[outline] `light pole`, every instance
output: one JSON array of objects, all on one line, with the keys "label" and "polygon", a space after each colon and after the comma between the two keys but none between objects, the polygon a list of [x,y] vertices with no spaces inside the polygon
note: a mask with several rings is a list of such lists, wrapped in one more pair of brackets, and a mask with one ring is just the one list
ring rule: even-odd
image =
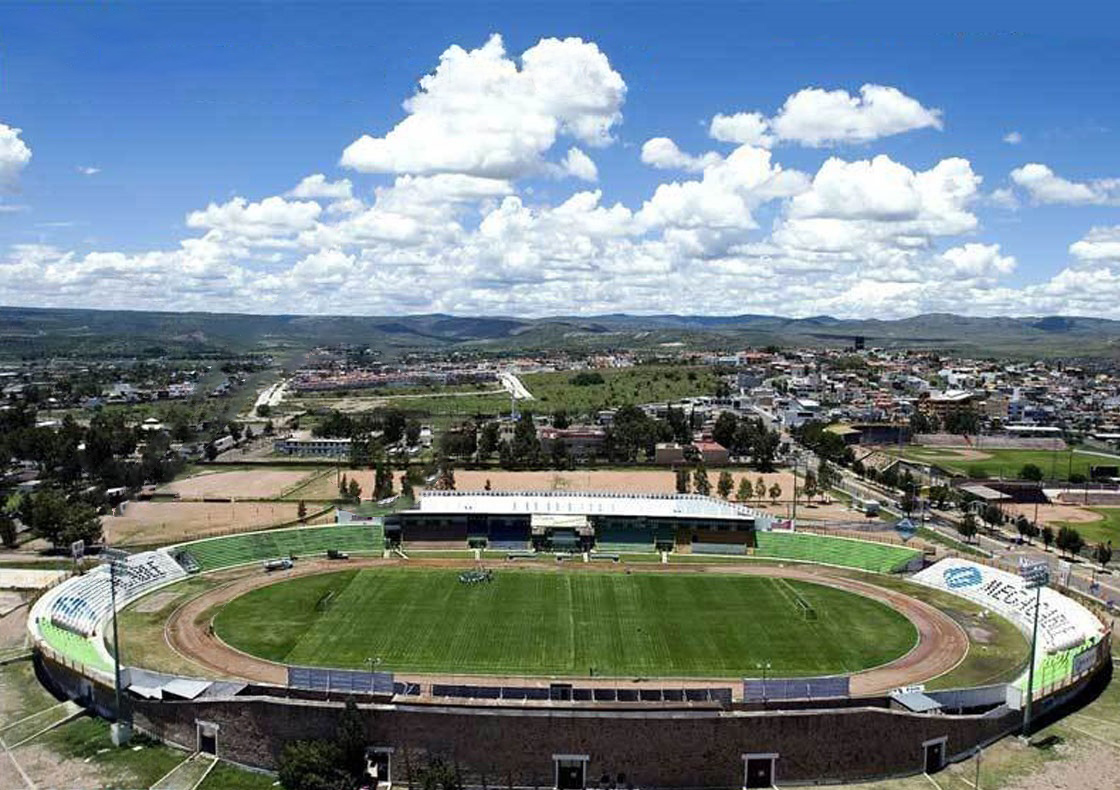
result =
[{"label": "light pole", "polygon": [[127,561],[128,553],[122,550],[106,548],[101,553],[109,559],[111,612],[113,636],[114,672],[115,721],[111,726],[111,740],[115,746],[127,745],[131,737],[131,725],[124,720],[122,700],[120,654],[116,593],[118,576],[128,577]]},{"label": "light pole", "polygon": [[1049,565],[1043,561],[1035,561],[1021,560],[1019,570],[1020,575],[1028,589],[1034,589],[1036,593],[1028,670],[1028,678],[1024,711],[1022,737],[1029,741],[1032,710],[1034,673],[1041,591],[1049,583]]},{"label": "light pole", "polygon": [[797,471],[800,458],[800,452],[793,452],[793,496],[791,520],[791,531],[796,529],[797,504],[798,484]]},{"label": "light pole", "polygon": [[762,695],[764,708],[767,701],[767,673],[771,666],[770,662],[758,662],[755,667],[762,671],[763,679]]}]

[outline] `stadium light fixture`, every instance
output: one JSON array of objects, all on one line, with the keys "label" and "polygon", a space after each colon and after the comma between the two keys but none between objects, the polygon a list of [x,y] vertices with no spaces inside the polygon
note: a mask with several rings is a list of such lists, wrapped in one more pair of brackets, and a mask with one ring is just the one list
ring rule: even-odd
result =
[{"label": "stadium light fixture", "polygon": [[1050,582],[1050,566],[1044,561],[1030,560],[1020,559],[1019,572],[1020,576],[1024,581],[1026,588],[1035,590],[1036,596],[1033,617],[1033,623],[1027,686],[1026,693],[1026,703],[1024,707],[1023,727],[1022,738],[1029,740],[1032,709],[1034,672],[1037,643],[1038,626],[1041,597],[1041,590]]}]

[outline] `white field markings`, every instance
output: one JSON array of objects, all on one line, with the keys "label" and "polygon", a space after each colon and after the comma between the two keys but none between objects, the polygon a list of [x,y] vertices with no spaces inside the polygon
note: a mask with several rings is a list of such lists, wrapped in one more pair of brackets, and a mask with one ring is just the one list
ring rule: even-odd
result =
[{"label": "white field markings", "polygon": [[60,710],[63,715],[59,718],[33,731],[31,735],[22,738],[17,742],[9,744],[6,739],[0,739],[7,749],[14,749],[28,743],[43,734],[85,714],[85,709],[73,702],[67,701],[47,710]]}]

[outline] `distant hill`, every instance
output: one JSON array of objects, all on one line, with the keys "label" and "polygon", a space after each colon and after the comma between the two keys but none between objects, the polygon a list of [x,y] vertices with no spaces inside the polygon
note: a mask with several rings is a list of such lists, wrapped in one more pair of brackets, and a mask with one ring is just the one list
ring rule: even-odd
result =
[{"label": "distant hill", "polygon": [[368,345],[391,357],[411,351],[458,349],[513,353],[547,349],[596,350],[678,347],[735,349],[747,346],[849,346],[858,335],[870,346],[939,350],[981,355],[1114,357],[1120,352],[1120,322],[1104,319],[1061,316],[1023,317],[968,317],[945,313],[927,314],[898,320],[840,319],[829,316],[798,318],[746,314],[735,316],[628,315],[564,316],[529,319],[504,316],[458,316],[439,314],[381,317],[266,315],[20,308],[0,307],[0,356],[7,358],[58,356],[162,356],[200,358],[250,352],[270,352],[286,358],[320,344],[339,343]]}]

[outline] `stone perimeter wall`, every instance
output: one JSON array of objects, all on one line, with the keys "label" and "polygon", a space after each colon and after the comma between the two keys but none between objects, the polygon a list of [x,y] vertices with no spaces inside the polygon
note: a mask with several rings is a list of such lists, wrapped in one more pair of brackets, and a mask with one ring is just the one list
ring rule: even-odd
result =
[{"label": "stone perimeter wall", "polygon": [[[458,706],[377,704],[361,706],[369,746],[393,748],[393,782],[407,786],[408,766],[436,754],[458,765],[467,784],[495,787],[552,787],[554,754],[587,755],[587,785],[592,786],[604,775],[646,788],[742,788],[744,753],[778,753],[774,776],[777,784],[809,784],[911,774],[923,771],[924,742],[944,737],[946,759],[966,754],[1017,729],[1021,713],[1001,707],[985,715],[919,715],[877,707],[802,711],[632,711],[559,708],[511,709]],[[332,737],[344,704],[257,696],[188,702],[129,700],[135,726],[142,731],[194,751],[199,721],[218,726],[217,756],[240,764],[274,770],[283,745],[291,740]],[[42,657],[40,667],[56,687],[73,696],[84,695],[88,704],[106,714],[112,707],[112,691]],[[1069,700],[1084,688],[1092,675],[1066,692],[1035,704],[1038,715]]]}]

